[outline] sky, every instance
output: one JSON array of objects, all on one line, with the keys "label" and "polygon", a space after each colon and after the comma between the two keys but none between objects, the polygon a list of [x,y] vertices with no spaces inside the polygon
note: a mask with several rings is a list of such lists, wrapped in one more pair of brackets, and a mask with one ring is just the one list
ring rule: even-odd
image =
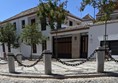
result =
[{"label": "sky", "polygon": [[[34,7],[38,5],[39,1],[40,0],[0,0],[0,21],[2,21],[15,15],[23,11]],[[71,12],[69,13],[71,13],[76,16],[80,18],[81,18],[87,14],[88,14],[88,13],[94,17],[94,11],[93,10],[95,9],[91,8],[93,7],[87,6],[83,12],[81,12],[79,11],[81,0],[68,0],[67,6],[67,10]],[[98,12],[96,9],[96,14]]]}]

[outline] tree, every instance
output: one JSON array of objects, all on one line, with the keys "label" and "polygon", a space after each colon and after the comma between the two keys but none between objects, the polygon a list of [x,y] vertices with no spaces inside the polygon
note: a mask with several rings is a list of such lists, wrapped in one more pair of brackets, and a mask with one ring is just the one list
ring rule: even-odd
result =
[{"label": "tree", "polygon": [[3,51],[4,59],[6,59],[6,55],[5,46],[3,39],[3,32],[2,28],[4,27],[0,26],[0,43],[1,41]]},{"label": "tree", "polygon": [[116,8],[117,4],[116,1],[112,0],[82,0],[82,2],[81,6],[80,11],[83,11],[87,5],[90,5],[97,8],[97,10],[98,8],[101,14],[101,19],[100,17],[99,21],[104,21],[105,23],[105,30],[104,41],[104,45],[106,49],[106,43],[107,37],[106,39],[107,35],[107,21],[110,20],[110,16],[112,12],[113,14],[113,12]]},{"label": "tree", "polygon": [[[39,6],[38,7],[39,11],[38,9],[38,13],[39,19],[41,19],[47,18],[48,19],[46,23],[48,23],[51,28],[51,29],[55,29],[55,25],[56,23],[56,28],[59,28],[57,29],[61,28],[61,25],[64,21],[66,17],[67,13],[64,9],[66,6],[67,1],[65,1],[61,3],[60,0],[39,0],[40,2]],[[41,21],[43,20],[39,20]]]},{"label": "tree", "polygon": [[[38,3],[40,3],[38,7],[39,11],[38,9],[38,14],[37,14],[41,22],[42,20],[40,19],[45,19],[45,25],[47,23],[49,25],[52,30],[54,30],[55,28],[56,32],[58,32],[56,31],[62,27],[61,24],[64,23],[65,19],[67,15],[67,10],[66,12],[64,8],[66,8],[67,2],[67,0],[66,0],[62,2],[59,0],[39,0],[40,2]],[[56,58],[58,56],[57,52],[58,48],[57,50],[58,47],[57,42],[57,33],[56,34],[56,43],[55,47],[57,48],[55,48]]]},{"label": "tree", "polygon": [[81,7],[80,6],[80,11],[83,11],[87,5],[90,5],[98,9],[99,9],[102,14],[102,15],[101,19],[103,17],[107,17],[103,20],[108,20],[110,16],[110,15],[114,10],[117,5],[115,2],[117,1],[111,0],[82,0]]},{"label": "tree", "polygon": [[23,43],[27,44],[25,45],[30,45],[31,47],[31,53],[30,58],[32,61],[32,51],[33,45],[39,44],[43,42],[41,41],[45,39],[45,38],[41,33],[39,30],[39,29],[36,24],[31,24],[33,25],[26,25],[22,32],[20,38],[22,39],[20,40],[24,42]]},{"label": "tree", "polygon": [[[11,44],[13,47],[16,46],[17,39],[18,37],[17,38],[15,27],[10,23],[8,23],[6,24],[1,28],[0,29],[0,41],[3,45],[3,47],[5,47],[4,44],[5,43],[7,43],[8,47],[8,52],[11,52]],[[5,48],[4,49],[5,52]]]}]

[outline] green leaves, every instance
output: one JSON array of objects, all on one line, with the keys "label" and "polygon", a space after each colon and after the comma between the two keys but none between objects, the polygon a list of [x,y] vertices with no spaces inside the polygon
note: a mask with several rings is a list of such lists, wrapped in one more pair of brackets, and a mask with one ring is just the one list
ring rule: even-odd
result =
[{"label": "green leaves", "polygon": [[[50,28],[51,26],[51,30],[52,29],[56,28],[54,27],[55,21],[58,25],[58,23],[63,23],[65,19],[67,12],[65,12],[64,8],[66,5],[67,1],[65,1],[61,3],[60,0],[39,0],[40,2],[39,6],[38,7],[39,11],[38,9],[38,14],[37,15],[39,16],[39,20],[40,19],[45,17],[48,18],[47,23],[48,21]],[[61,28],[61,25],[60,27],[56,26],[59,28]]]},{"label": "green leaves", "polygon": [[11,45],[14,47],[16,47],[16,43],[18,48],[18,43],[17,39],[18,37],[16,33],[15,28],[13,25],[14,24],[8,23],[6,24],[2,27],[0,29],[0,42],[3,43],[7,43],[9,49],[7,50],[10,52]]},{"label": "green leaves", "polygon": [[10,23],[5,24],[1,29],[0,27],[0,42],[6,43],[10,42],[9,43],[13,44],[15,41],[16,36],[16,32],[13,25]]},{"label": "green leaves", "polygon": [[[110,0],[82,0],[82,5],[81,3],[80,11],[83,11],[86,6],[89,5],[93,6],[95,8],[99,9],[101,13],[102,16],[101,17],[102,21],[104,17],[104,20],[109,20],[110,19],[110,15],[114,10],[117,5],[114,1]],[[106,16],[106,17],[105,18],[105,16]]]},{"label": "green leaves", "polygon": [[42,41],[44,38],[40,31],[39,30],[36,24],[32,24],[34,25],[26,25],[21,34],[21,39],[25,44],[30,45],[42,43]]}]

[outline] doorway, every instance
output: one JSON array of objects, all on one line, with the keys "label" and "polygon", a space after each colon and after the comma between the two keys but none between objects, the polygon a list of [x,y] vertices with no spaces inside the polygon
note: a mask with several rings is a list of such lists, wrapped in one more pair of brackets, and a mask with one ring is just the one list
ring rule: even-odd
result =
[{"label": "doorway", "polygon": [[80,44],[80,58],[87,58],[88,54],[88,35],[81,35],[80,39],[81,37]]},{"label": "doorway", "polygon": [[[53,37],[53,51],[54,57],[56,53],[54,52],[58,52],[57,53],[58,56],[56,57],[61,58],[72,58],[72,50],[71,52],[72,46],[72,37],[71,37],[57,38],[57,39]],[[56,44],[57,44],[57,45],[56,46]],[[56,50],[57,50],[58,51],[56,51]]]}]

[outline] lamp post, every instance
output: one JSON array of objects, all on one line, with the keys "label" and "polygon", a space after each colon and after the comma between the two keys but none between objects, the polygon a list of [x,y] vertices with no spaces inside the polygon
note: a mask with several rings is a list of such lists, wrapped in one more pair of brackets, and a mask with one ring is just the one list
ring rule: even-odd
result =
[{"label": "lamp post", "polygon": [[104,37],[104,41],[105,51],[107,47],[106,43],[107,45],[106,41],[107,43],[107,36],[108,38],[107,31],[107,20],[105,20],[105,32]]}]

